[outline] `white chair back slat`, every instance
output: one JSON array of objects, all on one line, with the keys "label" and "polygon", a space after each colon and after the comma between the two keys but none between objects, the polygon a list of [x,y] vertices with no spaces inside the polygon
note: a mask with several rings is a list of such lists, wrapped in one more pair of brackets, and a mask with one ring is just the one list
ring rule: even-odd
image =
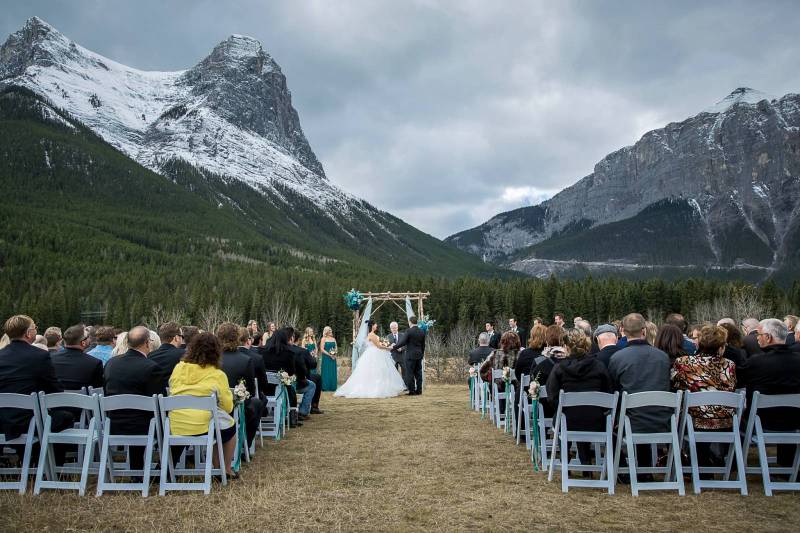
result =
[{"label": "white chair back slat", "polygon": [[617,403],[618,393],[611,394],[600,392],[577,392],[563,393],[559,400],[559,405],[564,408],[579,406],[592,406],[609,409],[616,407]]}]

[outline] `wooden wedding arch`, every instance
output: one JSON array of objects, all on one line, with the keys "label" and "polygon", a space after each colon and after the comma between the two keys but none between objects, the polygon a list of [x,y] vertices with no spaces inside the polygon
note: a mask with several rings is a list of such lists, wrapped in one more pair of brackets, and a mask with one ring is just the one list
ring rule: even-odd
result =
[{"label": "wooden wedding arch", "polygon": [[[374,306],[372,310],[372,315],[379,310],[385,303],[390,302],[396,306],[405,314],[407,309],[398,302],[405,302],[407,298],[411,300],[412,304],[416,300],[416,316],[420,318],[424,317],[424,301],[430,296],[430,292],[368,292],[362,294],[364,303],[371,298]],[[353,320],[352,337],[354,341],[358,335],[361,319],[361,309],[353,310]]]}]

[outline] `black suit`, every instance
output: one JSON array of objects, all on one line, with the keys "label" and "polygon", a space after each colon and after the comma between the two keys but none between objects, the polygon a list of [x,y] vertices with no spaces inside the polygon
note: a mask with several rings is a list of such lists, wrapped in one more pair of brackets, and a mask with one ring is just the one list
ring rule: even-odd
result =
[{"label": "black suit", "polygon": [[758,343],[757,336],[757,331],[754,330],[749,333],[743,337],[743,344],[748,358],[758,353],[762,353],[762,350]]},{"label": "black suit", "polygon": [[620,347],[615,344],[611,344],[606,346],[598,351],[595,356],[601,362],[608,368],[611,357],[613,354],[620,350]]},{"label": "black suit", "polygon": [[493,350],[490,346],[479,346],[471,351],[470,352],[468,357],[468,361],[470,365],[479,364],[483,363]]},{"label": "black suit", "polygon": [[[751,405],[753,392],[758,391],[767,395],[790,394],[800,394],[800,353],[794,352],[784,345],[772,345],[763,348],[763,353],[751,356],[737,373],[742,379],[742,385],[747,387],[747,406]],[[765,430],[789,431],[800,429],[800,409],[788,407],[780,407],[763,410],[759,409],[759,416]],[[792,466],[795,450],[795,445],[778,445],[778,461],[781,466]]]},{"label": "black suit", "polygon": [[[34,392],[42,392],[49,393],[62,392],[63,388],[56,376],[49,353],[21,340],[12,340],[8,346],[0,350],[0,393],[12,393],[29,395]],[[33,411],[13,409],[0,409],[0,429],[5,435],[7,439],[12,439],[27,431],[28,426]],[[71,414],[65,411],[53,411],[51,414],[53,431],[60,431],[72,425],[74,420]]]},{"label": "black suit", "polygon": [[103,366],[102,361],[78,349],[72,348],[68,348],[50,356],[57,379],[66,390],[75,390],[90,386],[97,388],[103,387]]},{"label": "black suit", "polygon": [[[276,373],[284,371],[290,375],[296,375],[296,366],[293,352],[289,348],[277,353],[273,351],[269,351],[262,346],[258,350],[261,354],[263,358],[265,367],[267,371]],[[267,384],[267,395],[271,396],[275,394],[276,385]],[[296,395],[289,393],[290,406],[296,407]]]},{"label": "black suit", "polygon": [[792,347],[797,343],[796,340],[795,334],[794,332],[790,332],[787,336],[785,344],[790,347]]},{"label": "black suit", "polygon": [[490,335],[490,337],[489,346],[493,349],[499,349],[499,344],[501,337],[499,333],[493,331]]},{"label": "black suit", "polygon": [[258,386],[259,392],[262,397],[267,394],[268,385],[266,378],[266,369],[263,356],[257,349],[249,349],[243,346],[239,346],[239,351],[249,356],[253,360],[255,376],[255,379]]},{"label": "black suit", "polygon": [[311,403],[312,407],[318,407],[322,392],[321,379],[321,375],[311,372],[316,369],[318,364],[317,359],[313,357],[307,349],[301,348],[303,352],[303,358],[307,371],[307,379],[315,383],[315,392]]},{"label": "black suit", "polygon": [[415,394],[417,395],[422,393],[422,361],[424,357],[425,341],[425,333],[418,326],[414,325],[405,332],[396,348],[405,348],[405,381],[410,394]]},{"label": "black suit", "polygon": [[[165,388],[162,368],[156,363],[137,350],[131,349],[126,354],[111,358],[105,368],[105,376],[104,395],[109,396],[124,394],[131,394],[152,397],[152,395],[165,393]],[[142,411],[125,409],[110,412],[111,430],[112,434],[127,435],[142,435],[147,433],[152,415]],[[137,446],[130,448],[131,468],[136,469],[142,468],[144,463],[144,447]]]},{"label": "black suit", "polygon": [[[396,346],[391,349],[391,354],[392,358],[395,363],[396,368],[402,372],[404,365],[404,355]],[[401,336],[400,331],[396,334],[389,334],[389,341],[390,345],[396,345],[400,342]]]},{"label": "black suit", "polygon": [[255,436],[259,419],[262,415],[264,405],[260,398],[257,398],[255,394],[255,369],[253,360],[248,354],[238,351],[227,351],[223,352],[222,363],[222,370],[227,375],[230,387],[232,388],[238,385],[239,381],[243,380],[246,388],[252,397],[245,402],[245,423],[247,435],[247,443],[250,444]]},{"label": "black suit", "polygon": [[166,389],[173,370],[185,353],[185,348],[179,348],[174,346],[170,343],[163,343],[160,347],[149,354],[148,359],[156,364],[160,368],[162,377],[162,388]]}]

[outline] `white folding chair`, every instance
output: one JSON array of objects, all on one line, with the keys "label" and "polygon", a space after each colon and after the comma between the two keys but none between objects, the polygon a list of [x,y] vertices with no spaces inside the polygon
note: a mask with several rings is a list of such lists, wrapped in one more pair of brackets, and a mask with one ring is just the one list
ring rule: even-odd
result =
[{"label": "white folding chair", "polygon": [[[510,424],[509,428],[513,429],[515,425],[515,413],[514,404],[515,390],[513,384],[509,382],[504,392],[500,392],[496,380],[503,378],[502,369],[492,369],[492,402],[493,420],[497,428],[505,430],[508,424]],[[509,403],[508,408],[510,416],[510,420],[506,420],[506,408],[501,411],[500,404],[501,399]],[[512,380],[514,376],[512,370]]]},{"label": "white folding chair", "polygon": [[[764,430],[758,410],[779,407],[800,408],[800,394],[770,395],[765,395],[755,390],[752,397],[745,438],[744,455],[747,459],[750,443],[754,437],[756,442],[759,460],[759,467],[747,467],[748,472],[754,471],[761,475],[765,494],[771,497],[774,490],[800,490],[798,479],[800,472],[800,430],[778,431]],[[770,464],[777,462],[776,457],[767,455],[767,445],[795,444],[795,454],[792,467],[783,467],[775,466],[771,468]],[[783,481],[777,482],[772,480],[772,474],[789,476],[789,481]]]},{"label": "white folding chair", "polygon": [[[681,451],[678,422],[680,418],[682,399],[682,390],[676,393],[657,391],[630,394],[623,392],[622,396],[614,463],[614,469],[617,474],[625,473],[629,474],[632,494],[637,497],[640,490],[677,490],[680,496],[685,495],[681,461]],[[670,432],[633,433],[628,410],[644,407],[664,407],[674,410],[670,417]],[[650,467],[639,467],[637,463],[636,445],[649,444],[652,451],[659,444],[667,444],[669,448],[667,463],[664,467],[658,467],[655,460]],[[664,481],[642,482],[637,479],[639,474],[664,474]],[[621,448],[625,443],[628,459],[628,466],[620,467]],[[675,481],[669,480],[675,472]]]},{"label": "white folding chair", "polygon": [[19,481],[6,481],[0,482],[0,490],[18,490],[19,494],[24,494],[27,488],[28,478],[31,473],[36,473],[36,467],[32,472],[30,467],[33,445],[41,440],[42,434],[42,424],[38,397],[35,392],[29,395],[8,393],[0,393],[0,409],[15,409],[31,411],[31,418],[26,431],[15,438],[8,439],[5,434],[0,434],[0,453],[7,446],[19,446],[24,445],[24,451],[19,463],[20,467],[16,468],[10,467],[0,468],[0,476],[19,475]]},{"label": "white folding chair", "polygon": [[[549,482],[553,479],[555,461],[553,461],[560,446],[561,454],[560,460],[562,491],[567,493],[570,486],[579,487],[606,488],[609,494],[614,494],[615,484],[615,476],[613,460],[613,427],[618,397],[618,391],[612,394],[600,392],[574,392],[566,393],[561,389],[554,425],[554,440],[548,475]],[[605,431],[581,431],[569,430],[567,418],[562,409],[579,406],[593,406],[608,410],[606,417]],[[583,465],[577,460],[569,461],[570,443],[588,442],[595,446],[596,464]],[[592,472],[600,472],[600,479],[574,479],[569,477],[569,471]]]},{"label": "white folding chair", "polygon": [[[161,465],[159,495],[164,495],[167,490],[201,490],[206,494],[210,493],[213,474],[221,476],[223,486],[227,484],[224,454],[217,415],[217,401],[216,394],[206,397],[200,397],[184,395],[165,397],[159,394],[158,399],[163,431],[163,441],[161,451]],[[207,434],[198,436],[171,435],[169,414],[174,410],[189,409],[207,411],[210,415]],[[172,463],[171,450],[172,446],[195,446],[205,450],[205,464],[201,462],[203,458],[201,453],[195,454],[195,468],[177,469]],[[177,476],[203,476],[204,480],[200,483],[186,482],[180,483],[176,481]],[[216,446],[219,468],[212,468],[212,460]]]},{"label": "white folding chair", "polygon": [[[747,495],[747,483],[745,475],[745,464],[739,430],[739,425],[744,407],[745,397],[743,393],[739,393],[720,391],[701,391],[699,392],[687,392],[684,396],[684,406],[682,415],[680,440],[687,439],[690,455],[690,466],[682,468],[684,472],[691,472],[695,494],[699,494],[702,488],[717,488],[738,489],[742,495]],[[735,413],[732,418],[732,426],[730,430],[724,431],[705,431],[695,429],[689,408],[712,405],[728,407],[735,409]],[[697,442],[728,444],[728,450],[724,467],[699,466],[697,455]],[[724,480],[700,480],[700,473],[707,474],[723,474]],[[738,476],[736,480],[729,480],[734,459],[736,463]]]},{"label": "white folding chair", "polygon": [[516,443],[518,446],[524,433],[526,449],[531,449],[532,430],[531,426],[532,420],[532,403],[527,392],[530,385],[531,378],[529,374],[523,374],[520,378],[520,396],[518,404],[518,408],[519,416],[517,417],[516,432]]},{"label": "white folding chair", "polygon": [[283,423],[284,413],[283,396],[282,398],[283,391],[279,374],[272,372],[266,372],[267,383],[275,385],[275,393],[271,396],[265,396],[266,407],[265,414],[260,420],[258,433],[263,447],[263,437],[273,437],[276,441],[280,439],[284,431]]},{"label": "white folding chair", "polygon": [[[96,496],[101,496],[104,491],[141,491],[143,497],[148,497],[151,476],[160,474],[156,469],[154,472],[153,452],[157,445],[160,449],[162,438],[157,396],[152,397],[129,394],[123,394],[106,397],[99,395],[100,411],[103,417],[103,431]],[[147,433],[139,435],[111,434],[111,419],[114,411],[131,410],[140,411],[142,417],[151,416]],[[144,461],[142,469],[130,469],[130,446],[144,446]],[[126,458],[120,465],[116,464],[113,457],[114,453],[111,447],[123,446]],[[124,477],[138,476],[143,479],[140,483],[123,483],[114,481],[115,476]]]},{"label": "white folding chair", "polygon": [[[89,396],[85,394],[67,393],[57,393],[47,394],[39,393],[40,408],[43,419],[43,435],[40,447],[40,454],[34,489],[34,494],[39,494],[42,489],[78,489],[79,495],[84,496],[95,448],[99,445],[100,435],[100,423],[101,417],[97,395]],[[52,432],[49,409],[65,409],[63,408],[81,409],[88,413],[87,428],[69,428],[59,432]],[[53,444],[77,444],[82,452],[78,454],[78,463],[74,466],[54,467]],[[57,480],[59,473],[80,473],[80,480],[76,483]],[[47,465],[53,474],[52,479],[43,480],[45,469],[42,465]]]}]

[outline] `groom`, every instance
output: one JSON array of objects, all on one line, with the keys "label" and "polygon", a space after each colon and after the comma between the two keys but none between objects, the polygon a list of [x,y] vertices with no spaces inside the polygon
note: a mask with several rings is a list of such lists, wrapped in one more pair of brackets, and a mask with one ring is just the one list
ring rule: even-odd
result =
[{"label": "groom", "polygon": [[404,378],[409,395],[420,395],[422,392],[422,361],[424,356],[425,342],[426,334],[417,325],[417,319],[415,316],[409,317],[409,328],[401,338],[399,342],[391,348],[398,351],[401,348],[405,348]]}]

